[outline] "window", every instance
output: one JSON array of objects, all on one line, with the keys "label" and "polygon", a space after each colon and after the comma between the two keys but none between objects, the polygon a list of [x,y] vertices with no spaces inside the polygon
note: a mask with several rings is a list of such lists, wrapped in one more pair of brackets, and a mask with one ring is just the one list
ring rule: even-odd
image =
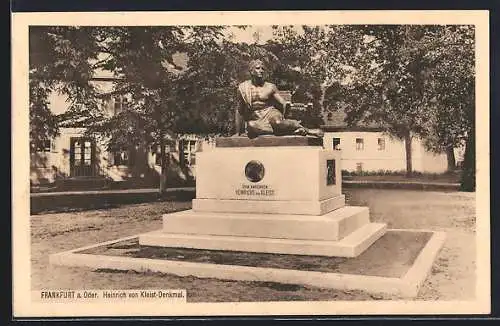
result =
[{"label": "window", "polygon": [[128,102],[126,97],[124,96],[118,96],[114,97],[114,113],[115,115],[119,113],[125,108],[126,108]]},{"label": "window", "polygon": [[115,167],[116,166],[133,166],[133,154],[134,153],[129,150],[123,149],[122,150],[114,152],[113,157]]},{"label": "window", "polygon": [[179,154],[181,158],[182,162],[183,165],[187,166],[191,166],[195,165],[196,141],[197,142],[196,140],[181,140],[179,145],[180,147],[180,152]]},{"label": "window", "polygon": [[385,139],[383,138],[378,138],[377,142],[378,146],[378,150],[380,151],[384,151],[385,149]]},{"label": "window", "polygon": [[363,138],[356,138],[356,150],[364,150],[364,142]]},{"label": "window", "polygon": [[363,171],[363,163],[359,162],[360,163],[356,163],[356,172],[358,173],[362,173]]},{"label": "window", "polygon": [[341,142],[340,138],[333,138],[333,148],[334,150],[338,150],[342,149],[340,147]]},{"label": "window", "polygon": [[100,98],[100,105],[103,110],[108,110],[109,106],[110,108],[111,100],[111,96],[109,95],[105,95]]},{"label": "window", "polygon": [[83,144],[83,153],[80,154],[83,154],[83,164],[86,166],[91,166],[92,164],[92,145],[91,141],[84,141]]},{"label": "window", "polygon": [[128,166],[129,162],[129,155],[128,151],[123,150],[114,153],[114,165],[118,166],[119,165],[123,165]]}]

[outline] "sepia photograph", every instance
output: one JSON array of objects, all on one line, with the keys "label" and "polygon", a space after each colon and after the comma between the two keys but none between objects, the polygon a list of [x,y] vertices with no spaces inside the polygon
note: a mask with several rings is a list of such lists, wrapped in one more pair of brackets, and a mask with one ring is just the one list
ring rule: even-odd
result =
[{"label": "sepia photograph", "polygon": [[17,13],[12,15],[13,125],[13,314],[19,317],[262,315],[479,314],[490,313],[489,112],[488,11],[350,11],[268,12]]}]

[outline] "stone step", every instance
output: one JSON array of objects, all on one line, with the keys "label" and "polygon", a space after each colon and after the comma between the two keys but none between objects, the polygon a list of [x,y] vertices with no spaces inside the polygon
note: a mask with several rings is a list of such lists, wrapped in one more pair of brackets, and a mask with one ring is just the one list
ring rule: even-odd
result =
[{"label": "stone step", "polygon": [[263,214],[198,212],[191,210],[163,215],[163,232],[168,233],[202,235],[237,236],[267,238],[334,241],[342,239],[363,225],[369,223],[369,211],[368,207],[347,206],[321,216],[298,215],[284,214]]},{"label": "stone step", "polygon": [[338,241],[305,240],[289,239],[278,239],[254,237],[202,235],[167,233],[161,230],[139,235],[139,245],[150,246],[170,247],[214,250],[223,250],[249,252],[321,256],[338,257],[356,257],[370,246],[386,232],[386,224],[378,223],[368,223],[353,232],[348,236]]},{"label": "stone step", "polygon": [[345,194],[320,201],[280,201],[244,200],[203,199],[193,199],[192,206],[194,211],[207,212],[222,212],[243,213],[250,212],[266,214],[287,214],[310,215],[322,215],[343,207],[345,206]]}]

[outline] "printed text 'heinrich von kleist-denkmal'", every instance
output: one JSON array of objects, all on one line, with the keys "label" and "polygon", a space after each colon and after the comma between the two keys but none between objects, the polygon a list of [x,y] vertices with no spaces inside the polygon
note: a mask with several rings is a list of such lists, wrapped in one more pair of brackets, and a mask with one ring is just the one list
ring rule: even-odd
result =
[{"label": "printed text 'heinrich von kleist-denkmal'", "polygon": [[165,302],[186,302],[187,292],[183,289],[154,289],[126,290],[111,289],[107,290],[50,290],[32,291],[32,298],[37,301],[46,302],[52,302],[56,301],[61,302],[86,301],[90,302],[97,301],[103,302],[104,301],[129,300],[138,300],[151,301],[155,300]]}]

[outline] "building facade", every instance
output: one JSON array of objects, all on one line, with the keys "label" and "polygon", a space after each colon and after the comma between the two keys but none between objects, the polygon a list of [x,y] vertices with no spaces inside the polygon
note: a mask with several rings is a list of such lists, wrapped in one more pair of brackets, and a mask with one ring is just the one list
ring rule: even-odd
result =
[{"label": "building facade", "polygon": [[[325,124],[322,128],[325,132],[323,144],[326,149],[342,150],[342,170],[350,172],[393,172],[406,171],[406,151],[404,141],[388,134],[375,124],[361,124],[349,127],[345,121],[346,113],[340,110],[327,113],[324,118]],[[436,153],[426,150],[422,141],[417,137],[412,137],[411,147],[412,167],[414,172],[431,173],[443,173],[447,171],[448,167],[447,157],[445,153]],[[457,165],[462,164],[464,152],[463,148],[456,148],[454,152]]]},{"label": "building facade", "polygon": [[[338,150],[342,152],[342,169],[351,172],[406,171],[406,158],[405,143],[380,131],[353,131],[345,130],[343,131],[326,131],[324,137],[324,147],[330,149]],[[426,173],[442,173],[447,171],[447,159],[446,154],[436,154],[425,150],[420,139],[412,138],[412,166],[414,171]]]},{"label": "building facade", "polygon": [[[60,181],[79,179],[104,179],[115,182],[127,181],[139,184],[152,185],[158,182],[161,171],[161,160],[159,151],[143,146],[138,145],[118,151],[108,151],[104,143],[96,139],[84,137],[85,128],[62,128],[59,136],[48,142],[44,146],[31,153],[30,168],[30,180],[32,185],[51,184]],[[195,153],[214,146],[212,140],[203,138],[196,135],[181,135],[176,139],[170,141],[166,148],[168,160],[168,179],[171,185],[184,185],[194,182],[196,159]]]},{"label": "building facade", "polygon": [[[160,149],[149,147],[143,144],[132,144],[128,148],[112,151],[108,150],[103,139],[86,137],[84,127],[74,128],[62,127],[57,137],[48,141],[40,148],[32,148],[30,160],[30,181],[32,185],[48,184],[77,179],[101,179],[115,182],[128,181],[137,184],[157,184],[161,171],[161,160]],[[173,185],[182,185],[193,183],[195,176],[196,152],[214,146],[213,140],[201,136],[188,134],[178,136],[167,141],[166,150],[169,163],[167,173],[169,182]],[[103,111],[110,116],[119,113],[131,99],[125,95],[113,96],[114,79],[110,77],[99,77],[94,80],[95,86],[103,95],[101,103]],[[69,107],[64,96],[53,93],[49,99],[51,111],[56,114],[64,113]]]}]

